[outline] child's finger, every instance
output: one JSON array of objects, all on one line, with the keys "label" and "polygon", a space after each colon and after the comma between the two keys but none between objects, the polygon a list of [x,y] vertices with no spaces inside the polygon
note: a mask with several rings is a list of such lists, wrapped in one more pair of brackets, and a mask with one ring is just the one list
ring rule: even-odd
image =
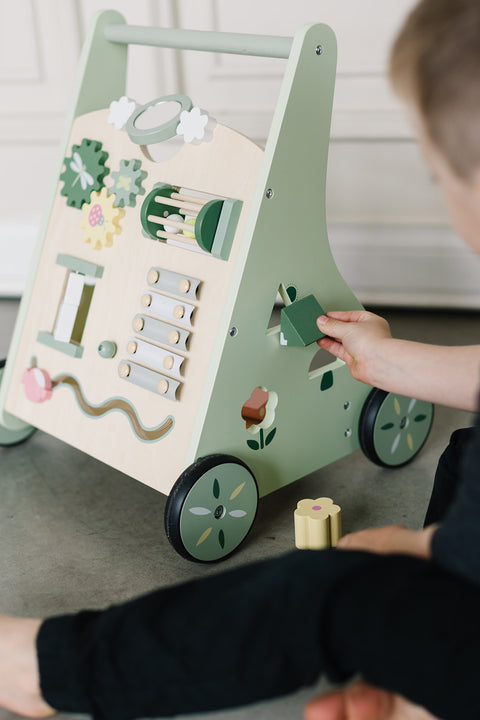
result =
[{"label": "child's finger", "polygon": [[321,331],[330,337],[335,339],[341,341],[344,336],[349,329],[349,323],[345,321],[339,320],[326,315],[322,315],[317,318],[317,325]]},{"label": "child's finger", "polygon": [[325,695],[310,701],[304,708],[304,716],[305,720],[345,720],[345,699],[342,691],[334,691]]},{"label": "child's finger", "polygon": [[373,314],[365,310],[354,310],[350,311],[330,311],[326,313],[327,317],[331,318],[345,322],[360,322],[373,318]]},{"label": "child's finger", "polygon": [[338,358],[345,362],[347,361],[347,354],[342,344],[330,337],[325,336],[317,341],[318,346],[327,351],[337,358]]},{"label": "child's finger", "polygon": [[[388,692],[365,683],[359,682],[311,700],[304,709],[305,720],[409,720],[410,714],[396,714],[395,702],[396,696]],[[415,719],[412,714],[411,719]]]}]

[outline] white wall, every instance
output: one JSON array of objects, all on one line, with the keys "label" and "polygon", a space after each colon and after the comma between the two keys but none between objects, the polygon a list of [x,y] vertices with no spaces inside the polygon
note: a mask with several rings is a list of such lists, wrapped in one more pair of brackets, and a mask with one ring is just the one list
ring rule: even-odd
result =
[{"label": "white wall", "polygon": [[[327,204],[331,243],[339,265],[349,283],[364,302],[463,307],[480,307],[480,265],[462,246],[451,231],[437,189],[422,164],[404,120],[403,112],[390,91],[384,73],[392,36],[414,0],[321,0],[244,0],[240,3],[217,0],[108,0],[107,5],[123,12],[129,23],[266,34],[292,35],[305,22],[317,21],[329,23],[338,35],[339,57],[329,165]],[[18,295],[24,286],[27,266],[51,176],[82,39],[90,16],[106,4],[97,0],[17,0],[12,4],[2,0],[0,7],[0,168],[0,295]],[[128,78],[129,94],[141,103],[170,92],[184,92],[218,119],[262,142],[266,137],[284,66],[284,61],[132,47]]]}]

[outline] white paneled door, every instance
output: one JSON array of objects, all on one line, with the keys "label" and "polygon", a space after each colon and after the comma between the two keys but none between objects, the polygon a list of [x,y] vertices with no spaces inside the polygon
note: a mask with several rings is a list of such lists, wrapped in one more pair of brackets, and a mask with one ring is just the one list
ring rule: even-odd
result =
[{"label": "white paneled door", "polygon": [[[241,4],[225,0],[113,0],[109,4],[98,0],[1,0],[0,8],[0,295],[19,295],[25,286],[28,264],[54,168],[85,29],[92,14],[107,6],[120,10],[131,24],[290,36],[305,23],[324,22],[332,26],[338,39],[338,66],[329,163],[327,205],[332,247],[342,273],[363,302],[480,308],[480,267],[451,231],[437,190],[422,164],[400,106],[390,89],[386,75],[389,47],[400,24],[415,0],[321,0],[243,0]],[[220,121],[234,127],[261,143],[266,140],[285,65],[283,60],[132,47],[127,78],[128,94],[141,103],[172,92],[183,92]]]}]

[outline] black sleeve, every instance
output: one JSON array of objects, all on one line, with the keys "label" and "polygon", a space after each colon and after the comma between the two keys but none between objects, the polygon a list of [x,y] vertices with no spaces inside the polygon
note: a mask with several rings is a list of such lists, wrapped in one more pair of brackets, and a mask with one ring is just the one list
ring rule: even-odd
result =
[{"label": "black sleeve", "polygon": [[479,416],[470,436],[470,440],[465,450],[460,467],[460,481],[457,493],[439,528],[433,537],[432,550],[436,562],[449,571],[459,574],[480,586],[480,431]]},{"label": "black sleeve", "polygon": [[284,694],[314,682],[322,672],[340,682],[359,672],[371,683],[403,694],[445,720],[477,720],[480,716],[479,656],[480,626],[478,619],[480,589],[432,564],[415,558],[329,550],[325,551],[298,551],[278,558],[163,590],[105,610],[49,619],[42,624],[37,642],[42,693],[49,704],[58,710],[91,714],[98,720],[123,720],[210,711],[241,706]]}]

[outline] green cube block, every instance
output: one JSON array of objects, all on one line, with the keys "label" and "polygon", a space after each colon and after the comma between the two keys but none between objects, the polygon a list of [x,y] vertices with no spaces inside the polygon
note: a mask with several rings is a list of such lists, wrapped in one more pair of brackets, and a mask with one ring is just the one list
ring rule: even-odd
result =
[{"label": "green cube block", "polygon": [[294,346],[306,346],[314,342],[325,335],[317,326],[316,319],[325,312],[324,311],[314,296],[311,294],[295,302],[281,309],[281,330],[287,345]]}]

